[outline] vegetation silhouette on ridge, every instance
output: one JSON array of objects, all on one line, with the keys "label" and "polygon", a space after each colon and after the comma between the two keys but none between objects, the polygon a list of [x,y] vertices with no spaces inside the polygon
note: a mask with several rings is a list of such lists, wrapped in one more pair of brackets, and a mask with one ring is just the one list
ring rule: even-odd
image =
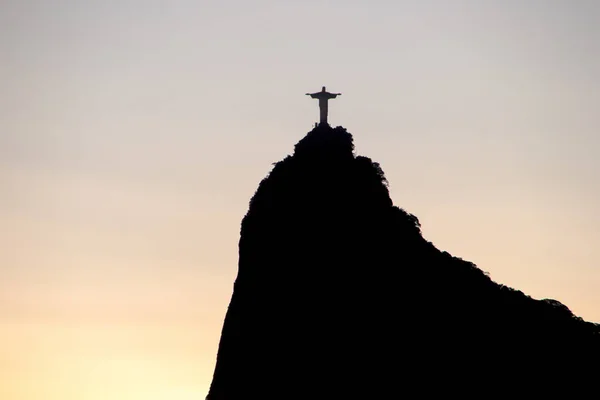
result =
[{"label": "vegetation silhouette on ridge", "polygon": [[[278,398],[334,398],[385,395],[410,389],[433,390],[431,383],[452,382],[474,390],[467,381],[479,377],[506,386],[515,380],[540,390],[548,368],[566,382],[576,375],[580,386],[592,359],[599,356],[600,325],[584,321],[555,299],[536,300],[519,291],[495,282],[474,264],[440,250],[423,237],[418,218],[393,204],[381,165],[366,157],[355,155],[352,135],[343,128],[318,125],[296,144],[294,154],[276,163],[268,176],[260,183],[241,226],[238,273],[224,323],[212,384],[207,399]],[[532,378],[536,370],[541,378]]]}]

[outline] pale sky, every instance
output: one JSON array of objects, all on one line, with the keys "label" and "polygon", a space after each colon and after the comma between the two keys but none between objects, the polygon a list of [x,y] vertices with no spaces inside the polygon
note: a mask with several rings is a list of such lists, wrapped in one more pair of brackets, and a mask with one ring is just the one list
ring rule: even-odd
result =
[{"label": "pale sky", "polygon": [[256,187],[275,162],[285,157],[318,119],[317,102],[303,95],[323,87],[344,94],[330,103],[330,123],[346,127],[354,136],[357,152],[382,163],[394,203],[419,217],[425,237],[442,250],[475,263],[495,280],[538,298],[556,298],[584,319],[600,322],[600,4],[595,0],[412,0],[259,1],[255,0],[5,0],[0,3],[0,219],[0,398],[7,400],[203,400],[211,380],[220,332],[236,274],[240,222]]}]

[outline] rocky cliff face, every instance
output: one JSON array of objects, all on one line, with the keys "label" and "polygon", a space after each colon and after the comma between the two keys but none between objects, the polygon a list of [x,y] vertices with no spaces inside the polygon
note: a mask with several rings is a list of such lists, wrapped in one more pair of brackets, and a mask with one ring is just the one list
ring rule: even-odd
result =
[{"label": "rocky cliff face", "polygon": [[585,362],[599,355],[600,327],[574,316],[567,307],[554,300],[534,300],[521,292],[496,283],[473,264],[441,251],[422,237],[418,218],[393,205],[382,169],[369,158],[354,155],[353,137],[342,127],[318,126],[296,145],[294,154],[279,162],[260,184],[242,223],[239,247],[239,270],[223,328],[209,400],[309,398],[410,397],[413,389],[425,394],[475,391],[474,378],[482,385],[527,386],[542,389],[549,369],[569,383],[567,376],[576,376],[580,385],[591,370]]}]

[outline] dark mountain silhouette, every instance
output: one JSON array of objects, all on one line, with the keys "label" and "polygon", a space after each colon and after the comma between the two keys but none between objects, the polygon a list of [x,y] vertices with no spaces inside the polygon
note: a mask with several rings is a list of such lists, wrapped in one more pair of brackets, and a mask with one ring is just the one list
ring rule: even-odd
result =
[{"label": "dark mountain silhouette", "polygon": [[457,394],[489,398],[491,393],[547,393],[591,387],[599,375],[600,325],[584,321],[557,300],[536,300],[519,291],[492,281],[489,276],[472,263],[443,252],[423,238],[417,217],[392,204],[383,172],[377,162],[354,154],[353,137],[343,128],[320,125],[296,144],[294,154],[275,164],[269,176],[260,183],[241,226],[238,274],[223,328],[209,400],[316,398],[325,399],[341,398],[426,397],[439,394]]}]

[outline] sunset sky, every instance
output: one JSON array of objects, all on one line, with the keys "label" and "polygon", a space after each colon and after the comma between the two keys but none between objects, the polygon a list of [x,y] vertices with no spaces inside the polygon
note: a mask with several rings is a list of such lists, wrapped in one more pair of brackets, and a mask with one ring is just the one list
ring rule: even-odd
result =
[{"label": "sunset sky", "polygon": [[585,319],[600,323],[600,2],[594,0],[328,0],[276,1],[256,0],[3,0],[0,4],[0,295],[0,396],[4,400],[203,400],[211,380],[220,332],[236,274],[240,222],[258,184],[275,162],[285,157],[318,119],[318,103],[303,94],[326,88],[344,94],[330,103],[330,123],[346,127],[354,136],[357,153],[379,161],[386,174],[394,203],[419,217],[425,237],[440,249],[475,263],[495,280],[538,298],[555,298]]}]

